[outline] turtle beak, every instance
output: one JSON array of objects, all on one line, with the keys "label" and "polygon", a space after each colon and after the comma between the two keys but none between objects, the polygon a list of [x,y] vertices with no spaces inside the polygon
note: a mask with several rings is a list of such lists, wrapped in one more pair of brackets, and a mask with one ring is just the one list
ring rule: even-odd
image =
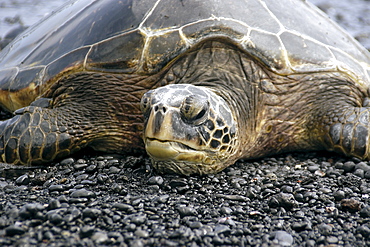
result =
[{"label": "turtle beak", "polygon": [[177,150],[172,147],[171,142],[163,141],[161,141],[157,139],[146,138],[145,141],[145,147],[148,154],[153,158],[157,160],[163,160],[174,159],[179,153]]}]

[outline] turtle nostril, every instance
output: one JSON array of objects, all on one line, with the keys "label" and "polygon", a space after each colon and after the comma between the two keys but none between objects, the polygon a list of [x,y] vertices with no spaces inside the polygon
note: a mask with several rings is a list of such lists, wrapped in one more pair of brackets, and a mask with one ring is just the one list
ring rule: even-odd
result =
[{"label": "turtle nostril", "polygon": [[167,107],[162,105],[161,103],[160,105],[156,105],[154,108],[155,113],[156,112],[161,111],[164,113],[168,112],[167,111]]}]

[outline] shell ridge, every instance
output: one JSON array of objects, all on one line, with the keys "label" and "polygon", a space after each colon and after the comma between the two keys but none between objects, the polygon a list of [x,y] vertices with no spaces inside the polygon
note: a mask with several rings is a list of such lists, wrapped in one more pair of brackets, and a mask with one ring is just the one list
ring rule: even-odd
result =
[{"label": "shell ridge", "polygon": [[139,25],[138,28],[141,29],[141,28],[146,21],[152,14],[157,7],[161,0],[157,0],[153,7],[147,12],[142,21]]},{"label": "shell ridge", "polygon": [[[291,62],[290,61],[288,56],[288,52],[280,36],[286,29],[285,27],[276,16],[268,7],[265,1],[261,0],[259,0],[259,1],[264,9],[265,8],[266,10],[270,15],[278,24],[280,28],[279,32],[278,32],[275,34],[277,37],[282,48],[281,47],[282,58],[283,58],[287,68],[285,69],[288,70],[293,71]],[[275,68],[274,70],[276,71]]]}]

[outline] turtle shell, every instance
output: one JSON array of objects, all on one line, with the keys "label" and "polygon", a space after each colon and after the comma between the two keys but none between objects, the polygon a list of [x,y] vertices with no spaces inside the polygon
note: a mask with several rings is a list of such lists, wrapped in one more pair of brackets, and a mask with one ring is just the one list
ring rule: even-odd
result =
[{"label": "turtle shell", "polygon": [[84,70],[117,73],[153,74],[159,71],[168,63],[198,43],[208,39],[222,37],[237,45],[244,51],[254,56],[276,73],[284,75],[322,71],[338,71],[346,73],[362,86],[367,88],[369,84],[370,65],[370,56],[367,50],[360,45],[351,37],[314,6],[305,1],[297,0],[233,0],[229,1],[209,0],[190,0],[186,1],[170,0],[127,0],[123,1],[113,0],[78,0],[70,2],[22,34],[0,53],[0,102],[4,108],[11,111],[27,105],[48,88],[60,77],[66,74]]}]

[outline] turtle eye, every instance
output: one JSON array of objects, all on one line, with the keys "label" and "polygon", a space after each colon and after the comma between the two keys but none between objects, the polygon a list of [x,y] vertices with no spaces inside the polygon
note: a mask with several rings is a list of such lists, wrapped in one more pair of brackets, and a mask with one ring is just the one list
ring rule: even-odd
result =
[{"label": "turtle eye", "polygon": [[182,117],[185,122],[197,125],[202,124],[206,119],[208,115],[209,107],[209,103],[207,99],[203,98],[198,98],[192,95],[185,98],[181,105],[180,110]]},{"label": "turtle eye", "polygon": [[145,112],[146,114],[149,108],[150,110],[151,102],[151,96],[152,92],[150,91],[146,93],[145,93],[141,99],[140,106],[141,111],[145,114]]}]

